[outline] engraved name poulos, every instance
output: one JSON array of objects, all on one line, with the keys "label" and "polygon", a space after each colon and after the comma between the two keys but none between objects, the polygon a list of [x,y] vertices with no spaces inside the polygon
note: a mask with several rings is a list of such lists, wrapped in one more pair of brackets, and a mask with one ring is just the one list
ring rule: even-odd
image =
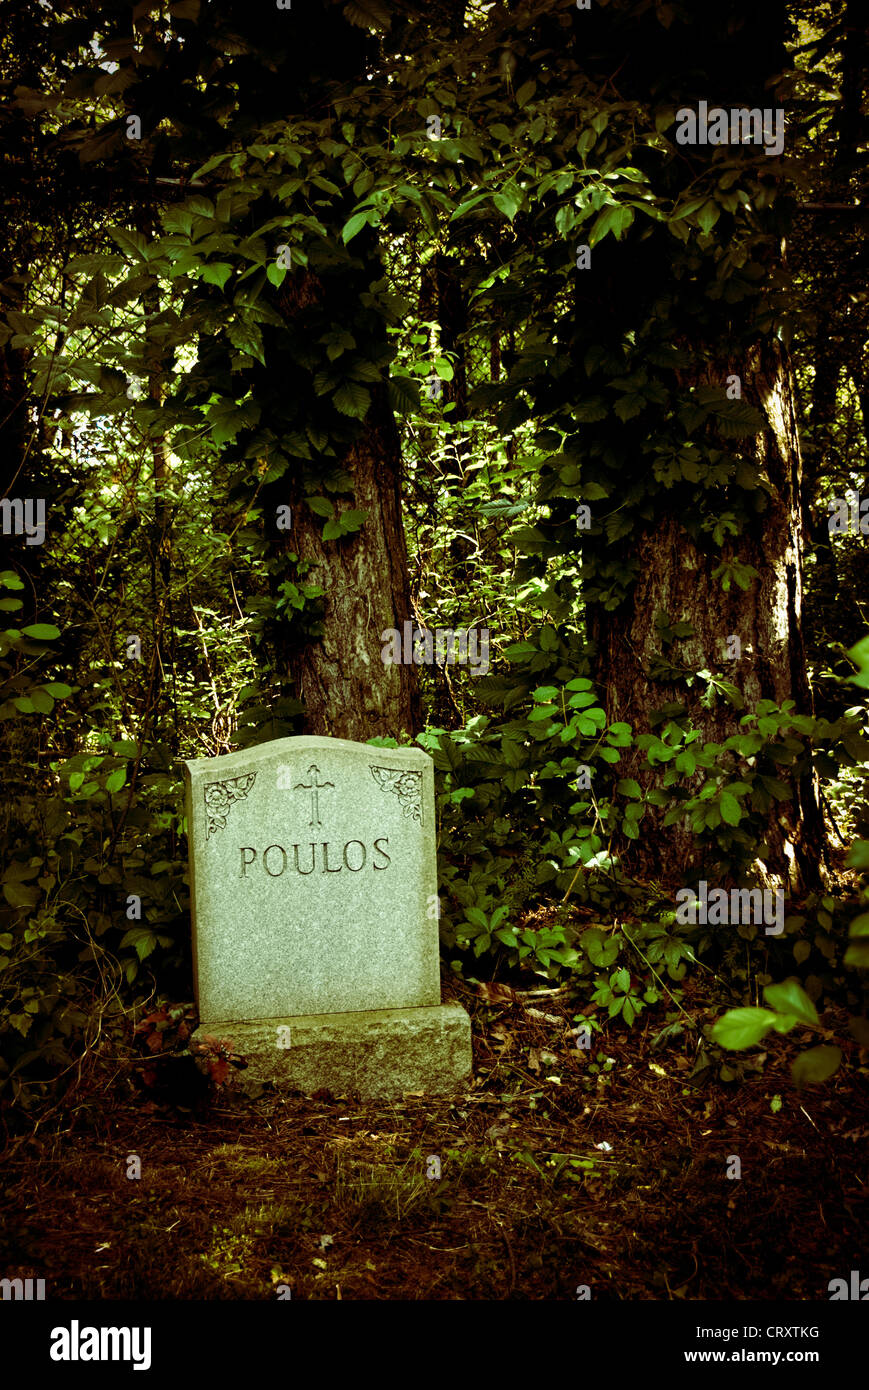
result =
[{"label": "engraved name poulos", "polygon": [[367,868],[374,871],[383,871],[389,867],[391,860],[386,848],[389,842],[386,836],[374,840],[370,849],[362,840],[350,840],[341,847],[327,842],[295,844],[286,847],[276,843],[267,846],[261,853],[253,846],[240,846],[240,878],[246,878],[248,868],[252,868],[254,873],[264,870],[269,877],[278,878],[286,872],[297,873],[306,876],[318,870],[322,873],[359,872]]}]

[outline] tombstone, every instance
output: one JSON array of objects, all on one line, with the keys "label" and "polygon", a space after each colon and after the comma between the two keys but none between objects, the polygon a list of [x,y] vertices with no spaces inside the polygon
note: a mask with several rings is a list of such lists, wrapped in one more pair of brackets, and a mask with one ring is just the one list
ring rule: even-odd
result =
[{"label": "tombstone", "polygon": [[336,1095],[354,1092],[365,1098],[396,1097],[409,1090],[445,1095],[467,1086],[471,1072],[470,1019],[461,1006],[441,1004],[437,918],[429,909],[437,894],[433,762],[421,748],[380,748],[335,738],[306,736],[276,740],[249,750],[185,763],[195,979],[200,1025],[193,1038],[224,1037],[248,1063],[247,1076],[308,1093],[325,1088]]}]

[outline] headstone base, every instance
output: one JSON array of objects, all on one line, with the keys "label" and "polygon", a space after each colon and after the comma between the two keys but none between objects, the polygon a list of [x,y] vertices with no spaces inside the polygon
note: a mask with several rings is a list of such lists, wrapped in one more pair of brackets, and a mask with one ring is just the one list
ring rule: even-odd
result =
[{"label": "headstone base", "polygon": [[324,1088],[336,1096],[356,1094],[363,1099],[390,1099],[415,1091],[433,1095],[451,1095],[469,1086],[472,1072],[471,1018],[459,1004],[386,1010],[301,1016],[242,1022],[210,1022],[199,1026],[192,1038],[199,1043],[208,1037],[231,1041],[235,1053],[249,1063],[243,1075],[258,1082],[271,1082],[280,1090],[298,1090],[308,1095]]}]

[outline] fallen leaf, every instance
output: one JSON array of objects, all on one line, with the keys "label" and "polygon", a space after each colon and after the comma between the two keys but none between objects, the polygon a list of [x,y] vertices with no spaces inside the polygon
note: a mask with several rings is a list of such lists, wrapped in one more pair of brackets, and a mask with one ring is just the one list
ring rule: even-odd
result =
[{"label": "fallen leaf", "polygon": [[493,982],[481,982],[478,986],[478,994],[487,1002],[493,1004],[512,1004],[516,998],[516,992],[506,985]]},{"label": "fallen leaf", "polygon": [[509,1126],[497,1123],[486,1129],[486,1136],[489,1141],[496,1141],[510,1132]]}]

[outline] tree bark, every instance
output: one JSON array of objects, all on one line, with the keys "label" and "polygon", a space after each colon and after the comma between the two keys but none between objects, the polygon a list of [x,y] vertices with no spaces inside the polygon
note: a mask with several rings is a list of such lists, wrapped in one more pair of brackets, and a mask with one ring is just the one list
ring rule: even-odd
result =
[{"label": "tree bark", "polygon": [[[700,549],[675,515],[666,515],[636,537],[633,549],[640,573],[629,601],[612,613],[595,606],[589,614],[589,632],[596,645],[596,678],[606,690],[607,718],[631,723],[636,734],[650,732],[649,712],[670,703],[686,706],[693,726],[701,729],[704,741],[722,742],[736,732],[739,715],[728,702],[705,708],[700,702],[697,682],[690,689],[681,681],[654,678],[650,673],[661,660],[696,671],[705,668],[724,676],[740,689],[749,711],[761,700],[795,700],[798,713],[811,713],[812,703],[807,677],[801,623],[803,549],[799,449],[789,369],[778,347],[756,349],[743,382],[743,397],[762,410],[768,423],[752,450],[755,465],[772,489],[768,508],[735,547]],[[824,833],[814,776],[792,783],[792,800],[775,803],[768,817],[766,872],[758,860],[758,876],[796,889],[817,883]],[[622,863],[630,872],[654,877],[673,865],[695,867],[704,854],[695,836],[684,825],[662,826],[665,810],[649,807],[641,840],[625,845]],[[747,592],[735,587],[725,593],[712,571],[734,551],[760,573]],[[694,634],[664,649],[655,618],[663,610],[672,622],[690,621]],[[642,753],[636,753],[631,774],[648,787],[658,784]],[[725,660],[726,638],[739,636],[742,651],[739,661]],[[721,383],[728,371],[710,367],[704,381]]]},{"label": "tree bark", "polygon": [[338,540],[323,541],[323,521],[296,495],[287,547],[305,566],[303,581],[325,590],[319,639],[301,642],[291,638],[277,658],[290,677],[297,697],[305,703],[304,731],[356,740],[414,732],[421,726],[415,667],[383,663],[384,632],[395,628],[400,634],[411,613],[407,553],[400,505],[400,458],[398,432],[383,388],[374,388],[371,408],[358,440],[340,462],[353,479],[352,507],[368,513],[361,532]]}]

